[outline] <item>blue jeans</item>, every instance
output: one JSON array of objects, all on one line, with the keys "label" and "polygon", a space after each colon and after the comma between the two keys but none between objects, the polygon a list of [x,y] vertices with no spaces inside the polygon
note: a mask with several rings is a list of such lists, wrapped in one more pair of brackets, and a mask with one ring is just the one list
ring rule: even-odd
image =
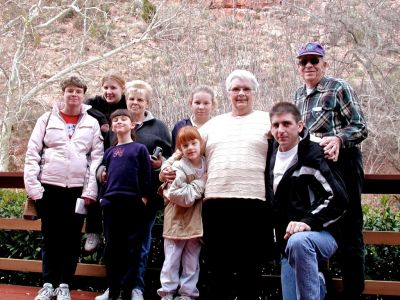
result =
[{"label": "blue jeans", "polygon": [[327,261],[336,251],[338,246],[334,238],[329,232],[325,231],[315,232],[317,231],[306,231],[294,234],[289,239],[285,251],[287,258],[282,258],[281,263],[281,274],[282,294],[283,300],[320,300],[324,299],[326,292],[326,288],[324,283],[318,273],[318,262],[323,261]]}]

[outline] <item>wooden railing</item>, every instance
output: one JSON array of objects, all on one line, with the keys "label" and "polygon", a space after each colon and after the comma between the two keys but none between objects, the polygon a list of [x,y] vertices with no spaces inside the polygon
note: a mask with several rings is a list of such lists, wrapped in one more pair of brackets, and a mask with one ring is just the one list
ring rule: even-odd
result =
[{"label": "wooden railing", "polygon": [[[400,175],[370,175],[365,175],[365,180],[363,193],[368,194],[400,194]],[[364,294],[377,295],[400,296],[400,281],[366,280]],[[18,271],[27,272],[42,272],[41,260],[29,260],[6,258],[0,258],[0,270]],[[400,246],[400,232],[374,231],[364,231],[364,242],[368,245],[389,245]],[[40,231],[40,220],[35,221],[31,221],[20,219],[14,219],[0,218],[0,230],[27,230]],[[0,188],[24,188],[22,173],[16,173],[0,172]],[[103,265],[93,264],[85,264],[79,263],[75,275],[95,277],[105,277],[105,269]],[[334,278],[334,285],[339,291],[341,288],[341,279]],[[272,280],[277,281],[277,276],[270,275]]]}]

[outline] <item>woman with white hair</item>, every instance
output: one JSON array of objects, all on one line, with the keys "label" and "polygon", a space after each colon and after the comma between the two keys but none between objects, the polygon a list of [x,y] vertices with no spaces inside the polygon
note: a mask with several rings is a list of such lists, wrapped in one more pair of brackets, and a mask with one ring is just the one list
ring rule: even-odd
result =
[{"label": "woman with white hair", "polygon": [[[232,106],[231,112],[220,115],[211,119],[199,129],[205,144],[205,152],[208,174],[205,190],[203,209],[204,255],[210,278],[207,278],[208,287],[203,293],[206,300],[230,300],[235,296],[242,300],[258,300],[259,294],[260,271],[263,262],[268,255],[268,247],[272,242],[271,219],[267,216],[270,212],[265,195],[265,171],[268,146],[267,136],[270,126],[268,113],[253,109],[259,85],[257,80],[253,74],[246,70],[235,70],[226,78],[226,87]],[[160,173],[160,178],[164,181],[172,181],[175,175],[166,168]]]},{"label": "woman with white hair", "polygon": [[[226,78],[226,87],[232,106],[232,111],[215,117],[201,127],[200,131],[205,144],[205,153],[208,172],[203,209],[204,239],[204,247],[207,263],[211,277],[209,281],[210,294],[206,299],[231,299],[230,292],[234,291],[238,299],[249,300],[258,299],[261,261],[265,253],[271,231],[268,225],[267,209],[265,193],[265,170],[268,147],[267,134],[270,126],[269,115],[265,112],[254,110],[254,105],[259,85],[256,78],[251,72],[244,70],[235,70]],[[235,275],[238,283],[234,282]]]}]

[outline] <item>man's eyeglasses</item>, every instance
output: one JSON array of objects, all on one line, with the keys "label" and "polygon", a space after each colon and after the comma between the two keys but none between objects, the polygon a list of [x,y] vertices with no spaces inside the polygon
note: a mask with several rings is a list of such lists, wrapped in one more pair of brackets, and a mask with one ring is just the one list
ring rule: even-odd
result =
[{"label": "man's eyeglasses", "polygon": [[253,90],[250,88],[247,87],[243,88],[233,88],[229,91],[233,93],[231,94],[238,95],[242,90],[243,92],[243,93],[247,95],[251,93]]},{"label": "man's eyeglasses", "polygon": [[318,57],[313,57],[309,59],[300,59],[298,62],[299,65],[304,67],[305,66],[310,62],[312,65],[316,65],[320,62],[320,58]]}]

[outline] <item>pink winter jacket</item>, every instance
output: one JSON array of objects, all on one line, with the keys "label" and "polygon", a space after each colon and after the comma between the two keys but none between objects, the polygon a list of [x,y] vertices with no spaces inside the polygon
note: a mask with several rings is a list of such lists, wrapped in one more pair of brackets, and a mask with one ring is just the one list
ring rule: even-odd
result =
[{"label": "pink winter jacket", "polygon": [[[87,197],[95,200],[97,196],[97,185],[95,175],[95,170],[102,160],[104,150],[103,145],[103,140],[97,120],[86,113],[90,106],[82,104],[82,111],[74,133],[70,139],[66,129],[66,124],[60,113],[60,109],[55,105],[48,120],[49,113],[43,114],[37,121],[30,138],[28,145],[25,159],[24,174],[24,180],[26,192],[31,199],[37,200],[43,197],[43,188],[42,183],[63,187],[83,187],[82,197]],[[45,127],[48,119],[47,128]],[[42,156],[40,154],[43,148]]]}]

